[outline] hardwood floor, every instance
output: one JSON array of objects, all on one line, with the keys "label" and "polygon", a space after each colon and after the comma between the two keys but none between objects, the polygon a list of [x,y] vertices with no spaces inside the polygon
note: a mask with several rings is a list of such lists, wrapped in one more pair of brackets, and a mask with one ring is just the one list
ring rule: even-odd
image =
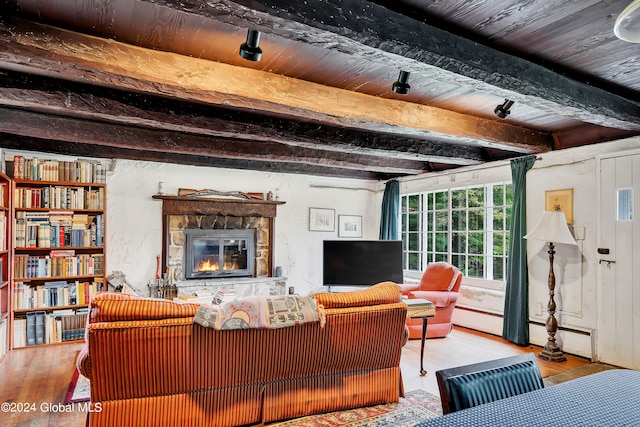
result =
[{"label": "hardwood floor", "polygon": [[[76,427],[84,425],[86,414],[80,411],[78,407],[66,406],[62,405],[75,368],[75,359],[82,346],[81,343],[55,345],[13,350],[5,357],[0,365],[0,404],[11,403],[22,406],[23,411],[10,413],[0,410],[0,426],[25,426]],[[67,410],[76,409],[72,412],[60,412],[60,408]]]},{"label": "hardwood floor", "polygon": [[[86,414],[78,406],[68,405],[64,409],[71,412],[55,411],[56,405],[62,406],[75,366],[75,358],[82,344],[65,344],[25,349],[13,350],[0,362],[0,403],[22,403],[35,404],[35,411],[19,413],[0,412],[0,426],[61,427],[79,427],[85,424]],[[518,347],[500,338],[466,329],[456,328],[447,338],[426,340],[424,364],[428,374],[422,378],[419,374],[420,340],[412,340],[404,347],[401,362],[402,373],[406,391],[422,388],[438,396],[438,391],[434,372],[440,369],[499,358],[531,351],[537,354],[541,349],[537,347]],[[587,359],[569,356],[566,362],[556,363],[539,360],[541,371],[544,377],[566,371],[590,363]]]},{"label": "hardwood floor", "polygon": [[[535,346],[520,347],[498,337],[467,329],[457,327],[445,338],[427,340],[425,346],[424,366],[428,373],[422,378],[419,373],[420,359],[420,339],[412,340],[404,347],[401,362],[401,367],[405,391],[417,389],[423,389],[439,396],[437,382],[433,373],[438,370],[501,358],[529,352],[539,353],[543,348]],[[591,363],[588,359],[567,354],[567,362],[550,362],[537,359],[543,377],[547,377]]]}]

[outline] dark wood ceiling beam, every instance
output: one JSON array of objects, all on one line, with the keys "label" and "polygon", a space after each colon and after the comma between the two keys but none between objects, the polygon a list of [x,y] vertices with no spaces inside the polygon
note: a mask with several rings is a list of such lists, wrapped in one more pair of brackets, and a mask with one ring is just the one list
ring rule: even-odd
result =
[{"label": "dark wood ceiling beam", "polygon": [[262,141],[252,141],[196,135],[172,131],[140,128],[110,123],[74,119],[0,107],[0,132],[14,134],[43,140],[47,139],[82,144],[177,154],[244,160],[254,159],[279,163],[290,163],[356,170],[365,169],[380,173],[397,175],[416,174],[426,172],[425,164],[421,162],[362,155],[356,153],[346,154],[316,150]]},{"label": "dark wood ceiling beam", "polygon": [[376,173],[366,170],[335,168],[319,164],[313,165],[298,164],[294,162],[286,163],[247,159],[242,160],[236,159],[220,158],[189,154],[179,154],[168,152],[140,150],[133,148],[98,146],[91,144],[41,139],[0,132],[0,138],[3,142],[3,147],[9,149],[33,151],[44,151],[56,154],[94,158],[135,160],[207,167],[226,168],[279,173],[288,173],[371,180],[385,180],[399,176],[395,174]]},{"label": "dark wood ceiling beam", "polygon": [[448,164],[465,165],[477,164],[486,160],[481,148],[462,145],[454,145],[431,141],[320,125],[312,123],[297,123],[286,119],[190,104],[181,101],[169,100],[156,96],[119,91],[17,73],[0,73],[0,105],[43,113],[165,130],[224,138],[233,138],[282,144],[313,150],[332,152],[328,157],[335,157],[337,153],[356,153],[372,157],[367,163],[381,167],[392,159],[415,163],[409,168],[417,172],[419,162],[443,162]]},{"label": "dark wood ceiling beam", "polygon": [[640,131],[633,131],[617,129],[586,124],[578,128],[554,133],[553,136],[555,143],[557,149],[563,149],[575,147],[626,138],[640,135]]},{"label": "dark wood ceiling beam", "polygon": [[[16,20],[21,24],[12,30],[0,26],[0,69],[14,70],[111,87],[121,87],[131,90],[215,105],[277,115],[281,117],[373,132],[393,134],[402,137],[413,137],[438,142],[496,148],[519,153],[542,152],[550,150],[554,144],[549,134],[523,128],[507,123],[467,116],[447,110],[336,89],[265,72],[135,47],[109,40],[101,39],[37,24]],[[309,97],[315,98],[313,103],[308,102]],[[286,91],[277,90],[286,87]]]},{"label": "dark wood ceiling beam", "polygon": [[392,11],[374,3],[358,0],[325,0],[321,2],[300,2],[296,0],[222,0],[204,3],[199,0],[153,0],[156,4],[217,20],[228,24],[253,28],[275,35],[334,50],[362,59],[394,64],[399,68],[439,81],[465,86],[523,103],[543,111],[601,125],[630,130],[640,130],[640,105],[636,101],[624,98],[588,84],[571,79],[537,64],[495,50]]}]

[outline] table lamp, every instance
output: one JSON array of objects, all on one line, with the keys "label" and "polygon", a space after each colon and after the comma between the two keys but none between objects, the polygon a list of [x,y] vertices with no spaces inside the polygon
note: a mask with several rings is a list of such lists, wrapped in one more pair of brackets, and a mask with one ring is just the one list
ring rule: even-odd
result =
[{"label": "table lamp", "polygon": [[538,357],[545,360],[557,362],[565,361],[566,357],[556,342],[555,336],[558,326],[557,321],[554,315],[556,310],[556,304],[554,299],[555,287],[555,277],[553,268],[554,256],[554,243],[558,244],[578,245],[569,229],[563,212],[559,210],[553,211],[545,211],[540,221],[524,238],[548,242],[549,266],[548,286],[549,292],[548,312],[549,314],[546,323],[546,328],[548,335],[548,340]]}]

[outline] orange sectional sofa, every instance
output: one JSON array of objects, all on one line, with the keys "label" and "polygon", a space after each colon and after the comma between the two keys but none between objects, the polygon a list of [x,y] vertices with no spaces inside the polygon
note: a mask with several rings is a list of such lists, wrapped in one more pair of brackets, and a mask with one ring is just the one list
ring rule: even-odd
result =
[{"label": "orange sectional sofa", "polygon": [[391,283],[383,283],[361,291],[342,293],[322,293],[313,295],[324,308],[326,324],[311,323],[278,329],[259,329],[217,330],[203,327],[193,322],[198,305],[109,293],[98,294],[91,303],[86,338],[88,343],[78,357],[77,364],[81,373],[90,378],[92,407],[101,409],[90,413],[88,423],[92,426],[193,426],[198,425],[233,426],[295,418],[312,414],[398,401],[404,393],[399,365],[402,347],[408,338],[405,326],[406,305],[402,303],[400,287]]}]

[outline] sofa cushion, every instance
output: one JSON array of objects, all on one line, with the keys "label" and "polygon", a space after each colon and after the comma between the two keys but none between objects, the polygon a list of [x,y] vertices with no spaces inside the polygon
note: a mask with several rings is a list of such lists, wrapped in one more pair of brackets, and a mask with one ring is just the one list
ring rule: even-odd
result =
[{"label": "sofa cushion", "polygon": [[91,300],[90,323],[94,323],[107,321],[156,320],[171,318],[193,317],[197,310],[199,304],[181,304],[163,299],[155,299],[135,296],[118,293],[99,293]]},{"label": "sofa cushion", "polygon": [[317,293],[312,295],[316,300],[326,308],[332,308],[355,307],[384,304],[393,303],[397,303],[402,301],[401,287],[393,282],[383,282],[359,291],[333,293],[329,292]]}]

